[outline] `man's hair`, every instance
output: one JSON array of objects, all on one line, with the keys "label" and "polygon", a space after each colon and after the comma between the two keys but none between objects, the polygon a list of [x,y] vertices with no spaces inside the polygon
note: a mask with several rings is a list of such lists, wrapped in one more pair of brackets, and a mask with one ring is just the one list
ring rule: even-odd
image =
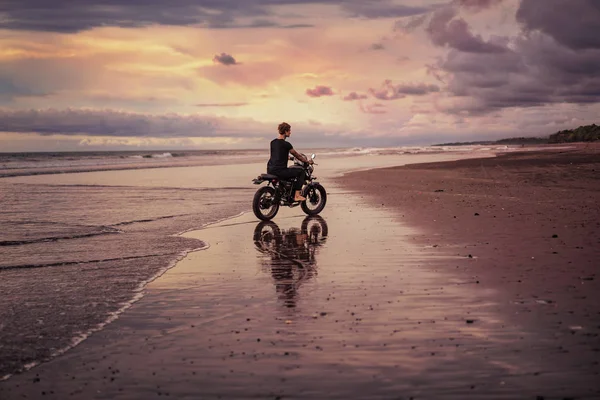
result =
[{"label": "man's hair", "polygon": [[279,124],[278,129],[280,135],[284,135],[285,133],[291,129],[291,125],[285,122],[281,122],[283,123]]}]

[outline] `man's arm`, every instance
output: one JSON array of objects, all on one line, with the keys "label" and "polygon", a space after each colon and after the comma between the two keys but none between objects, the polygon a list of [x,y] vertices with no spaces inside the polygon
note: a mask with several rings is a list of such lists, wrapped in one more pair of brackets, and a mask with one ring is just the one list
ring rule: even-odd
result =
[{"label": "man's arm", "polygon": [[293,155],[298,159],[306,163],[312,163],[312,160],[311,160],[299,153],[294,149],[292,149],[294,148],[290,149],[290,153]]}]

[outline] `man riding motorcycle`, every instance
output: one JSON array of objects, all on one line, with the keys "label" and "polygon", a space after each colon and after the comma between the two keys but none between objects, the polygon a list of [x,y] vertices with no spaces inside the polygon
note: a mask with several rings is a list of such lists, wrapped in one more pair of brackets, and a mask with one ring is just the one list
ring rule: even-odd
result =
[{"label": "man riding motorcycle", "polygon": [[306,163],[313,164],[313,160],[306,157],[295,150],[290,142],[286,142],[286,138],[290,137],[291,133],[291,125],[283,121],[278,127],[279,134],[277,138],[273,139],[270,143],[270,158],[267,164],[267,173],[277,176],[282,179],[288,180],[296,178],[294,188],[295,190],[294,201],[301,202],[307,199],[301,195],[301,190],[306,177],[303,168],[288,168],[287,164],[290,153],[298,159]]}]

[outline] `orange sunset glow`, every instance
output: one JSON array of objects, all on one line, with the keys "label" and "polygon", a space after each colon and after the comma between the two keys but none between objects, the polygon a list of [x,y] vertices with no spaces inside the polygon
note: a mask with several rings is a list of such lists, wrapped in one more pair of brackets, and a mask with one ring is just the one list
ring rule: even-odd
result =
[{"label": "orange sunset glow", "polygon": [[[314,146],[392,146],[542,135],[592,122],[600,110],[600,44],[593,22],[600,10],[595,2],[577,2],[565,13],[561,2],[532,0],[427,0],[353,1],[349,0],[229,1],[181,0],[169,2],[57,1],[28,0],[0,6],[0,150],[5,151],[129,149],[134,148],[259,148],[274,134],[278,123],[286,120],[294,126],[298,144]],[[577,23],[577,30],[557,29],[575,23],[574,14],[592,16]]]}]

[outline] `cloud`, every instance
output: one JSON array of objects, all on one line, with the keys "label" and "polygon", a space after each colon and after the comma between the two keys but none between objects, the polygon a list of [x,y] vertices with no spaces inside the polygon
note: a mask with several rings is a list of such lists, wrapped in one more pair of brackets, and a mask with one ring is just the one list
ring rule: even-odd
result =
[{"label": "cloud", "polygon": [[[173,143],[195,143],[190,147],[210,145],[214,148],[257,148],[268,149],[269,140],[276,136],[279,120],[263,122],[248,118],[234,118],[216,117],[196,114],[188,115],[171,113],[159,114],[130,113],[113,110],[83,109],[35,109],[18,111],[0,108],[0,133],[0,142],[8,143],[7,147],[21,151],[33,148],[46,151],[61,141],[63,148],[75,149],[77,144],[83,145],[112,146],[115,150],[121,146],[147,146],[161,148]],[[371,141],[368,131],[352,126],[340,124],[329,124],[322,121],[307,120],[305,121],[289,121],[296,130],[294,144],[301,148],[314,147],[367,145]],[[20,140],[29,142],[29,147],[18,149]]]},{"label": "cloud", "polygon": [[381,18],[393,18],[419,15],[427,13],[436,8],[436,6],[410,6],[383,1],[374,1],[366,1],[346,2],[342,7],[352,16],[374,19]]},{"label": "cloud", "polygon": [[454,113],[482,114],[505,108],[520,107],[530,107],[558,103],[573,103],[578,104],[595,103],[600,101],[600,50],[574,50],[561,45],[552,38],[540,32],[537,32],[515,38],[512,44],[513,50],[502,53],[466,53],[452,50],[445,60],[439,64],[440,70],[446,75],[448,93],[455,97],[448,99],[447,104],[442,104],[441,110]]},{"label": "cloud", "polygon": [[0,131],[25,133],[32,132],[44,135],[80,135],[118,137],[211,137],[218,136],[220,121],[216,118],[194,115],[167,114],[159,115],[133,113],[110,110],[67,109],[63,110],[44,109],[42,110],[0,110]]},{"label": "cloud", "polygon": [[473,11],[480,11],[484,9],[490,8],[499,4],[505,0],[455,0],[454,3],[463,8]]},{"label": "cloud", "polygon": [[[155,114],[125,112],[107,109],[45,109],[13,110],[0,108],[0,132],[11,132],[15,135],[31,138],[32,134],[41,135],[40,141],[49,136],[56,136],[58,140],[69,138],[79,141],[87,137],[91,141],[100,143],[104,140],[135,138],[131,143],[140,143],[139,139],[183,140],[189,138],[196,140],[209,141],[213,140],[223,144],[222,139],[239,140],[247,144],[254,140],[260,141],[268,149],[268,138],[276,136],[278,121],[267,123],[248,118],[228,118],[195,114],[189,115],[173,113]],[[296,134],[295,142],[313,145],[323,144],[323,136],[328,136],[327,143],[340,145],[340,135],[347,135],[344,140],[352,141],[353,131],[347,127],[312,121],[296,122],[290,121],[295,128]]]},{"label": "cloud", "polygon": [[368,98],[368,96],[364,94],[359,94],[355,92],[352,92],[343,98],[344,101],[350,101],[366,99]]},{"label": "cloud", "polygon": [[[450,47],[451,51],[435,65],[427,65],[427,72],[446,85],[443,89],[444,94],[436,99],[438,109],[449,113],[477,115],[517,107],[527,108],[559,103],[587,104],[600,101],[600,42],[596,34],[596,24],[587,24],[591,20],[600,21],[600,7],[586,0],[576,1],[569,5],[569,14],[564,10],[565,2],[550,0],[553,4],[537,0],[522,0],[516,15],[522,27],[522,31],[511,37],[492,37],[487,41],[472,32],[466,21],[457,17],[458,11],[456,7],[445,7],[434,12],[426,30],[434,45]],[[478,10],[496,5],[501,1],[455,0],[453,5]],[[576,26],[569,27],[570,21],[582,21]]]},{"label": "cloud", "polygon": [[221,53],[220,55],[215,55],[213,59],[213,62],[228,66],[232,65],[236,65],[238,64],[233,56],[230,55],[225,53]]},{"label": "cloud", "polygon": [[85,60],[75,57],[67,59],[55,58],[29,58],[6,60],[0,63],[0,85],[4,86],[3,92],[8,93],[12,92],[18,94],[50,94],[65,90],[73,90],[83,85],[88,81],[101,74],[100,68],[98,64],[93,65]]},{"label": "cloud", "polygon": [[[494,44],[503,48],[503,51],[477,51],[457,45],[436,65],[428,66],[428,73],[435,76],[442,82],[447,83],[444,96],[436,100],[438,110],[455,114],[482,115],[508,109],[525,109],[560,104],[597,104],[600,100],[600,38],[597,34],[597,27],[600,20],[600,3],[586,0],[576,0],[567,4],[563,1],[522,0],[517,11],[517,18],[523,30],[511,38],[494,38]],[[451,14],[447,14],[444,19],[448,21]]]},{"label": "cloud", "polygon": [[[188,26],[200,26],[217,29],[226,28],[301,28],[309,25],[301,23],[283,24],[271,19],[278,16],[271,7],[285,5],[332,5],[340,7],[340,10],[352,16],[366,18],[384,18],[417,15],[430,11],[432,7],[418,7],[392,3],[386,0],[372,0],[368,2],[341,0],[201,0],[135,0],[127,2],[116,0],[80,0],[76,2],[69,0],[21,0],[4,2],[0,22],[0,29],[72,33],[99,27],[113,26],[127,28],[143,27],[153,25]],[[254,20],[247,22],[249,18]]]},{"label": "cloud", "polygon": [[440,91],[440,89],[437,85],[429,84],[403,84],[393,85],[390,80],[385,80],[380,89],[368,89],[372,96],[380,100],[392,100],[404,98],[409,95],[420,96]]},{"label": "cloud", "polygon": [[233,18],[229,18],[225,20],[216,19],[216,21],[212,21],[207,24],[205,28],[216,29],[237,29],[260,28],[269,28],[292,29],[297,29],[314,27],[316,25],[303,23],[289,24],[282,24],[273,20],[261,19],[257,19],[248,23],[241,22]]},{"label": "cloud", "polygon": [[334,95],[334,93],[331,87],[323,86],[319,85],[312,89],[306,89],[306,94],[310,97],[315,97],[330,96]]},{"label": "cloud", "polygon": [[394,25],[394,31],[402,31],[405,33],[411,33],[419,27],[424,23],[428,16],[427,14],[423,14],[425,15],[418,16],[411,18],[407,21],[403,19],[398,21]]},{"label": "cloud", "polygon": [[248,103],[246,102],[239,102],[237,103],[202,103],[196,104],[193,106],[200,107],[238,107],[248,105]]},{"label": "cloud", "polygon": [[552,37],[559,43],[573,49],[600,49],[600,35],[598,31],[600,24],[600,3],[596,0],[573,0],[569,1],[559,0],[522,0],[516,15],[517,21],[523,25],[526,31],[538,30]]},{"label": "cloud", "polygon": [[371,50],[381,50],[385,49],[385,46],[381,43],[372,43],[370,47]]},{"label": "cloud", "polygon": [[21,83],[16,83],[11,77],[7,76],[2,76],[0,73],[0,102],[11,101],[16,98],[27,97],[45,97],[51,94],[51,93],[38,90]]},{"label": "cloud", "polygon": [[456,9],[449,7],[435,11],[426,29],[426,31],[434,45],[442,47],[447,46],[451,48],[465,52],[476,53],[500,53],[506,51],[506,48],[500,44],[484,41],[480,35],[474,35],[471,31],[469,26],[465,20],[461,18],[455,19],[457,13]]},{"label": "cloud", "polygon": [[387,110],[385,109],[385,105],[384,105],[380,103],[375,103],[373,104],[361,104],[360,103],[359,108],[363,113],[370,114],[383,114],[387,113]]}]

